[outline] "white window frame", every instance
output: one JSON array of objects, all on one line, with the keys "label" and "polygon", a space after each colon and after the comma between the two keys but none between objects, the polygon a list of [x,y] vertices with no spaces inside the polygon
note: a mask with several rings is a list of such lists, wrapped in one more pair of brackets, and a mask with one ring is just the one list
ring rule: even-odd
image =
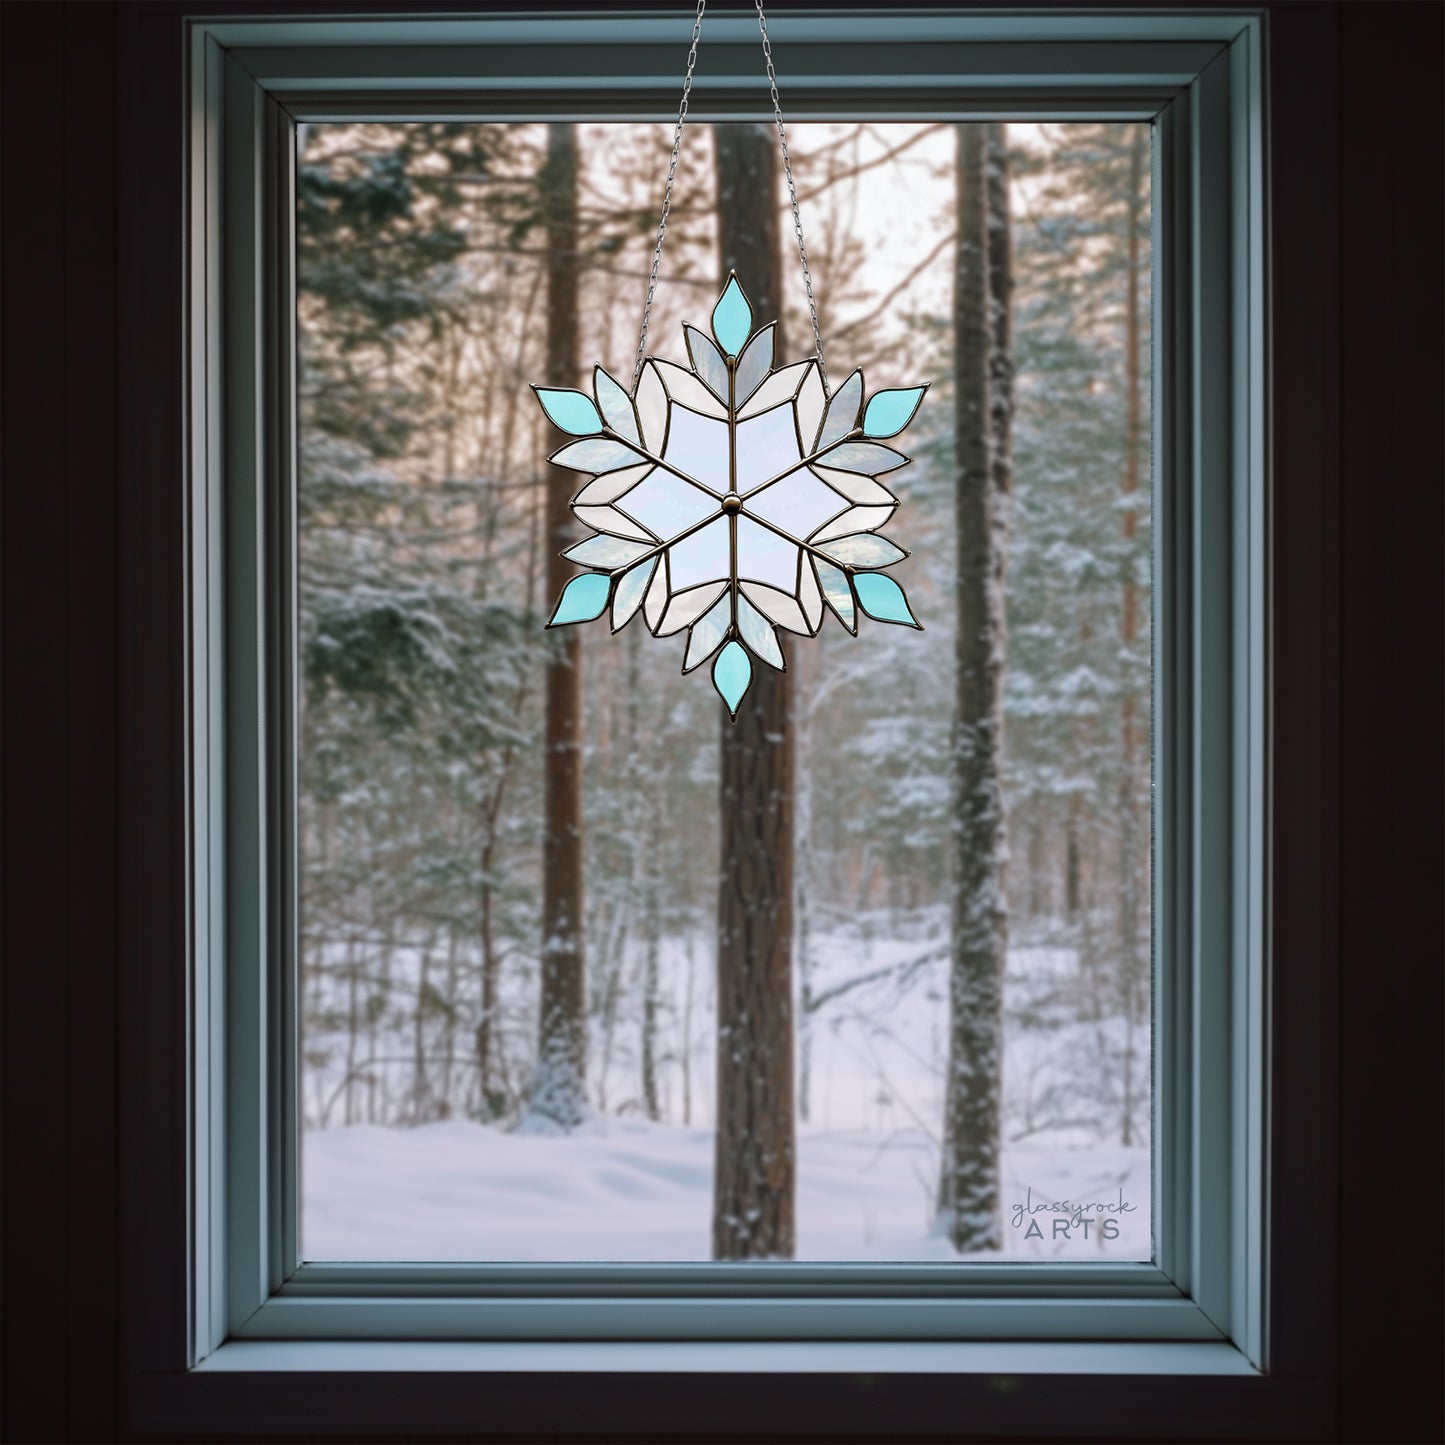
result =
[{"label": "white window frame", "polygon": [[[299,120],[427,117],[672,119],[687,19],[670,13],[514,13],[475,17],[203,19],[190,22],[189,211],[191,870],[189,1359],[194,1377],[274,1371],[789,1371],[936,1374],[985,1382],[998,1374],[1214,1381],[1217,1411],[1269,1374],[1267,1272],[1266,606],[1264,17],[1257,12],[835,11],[818,8],[769,16],[792,118],[1108,118],[1152,121],[1154,136],[1155,1115],[1155,1262],[1134,1264],[556,1266],[297,1264],[294,774],[294,124]],[[756,110],[765,93],[751,14],[710,14],[692,115],[711,120]]]}]

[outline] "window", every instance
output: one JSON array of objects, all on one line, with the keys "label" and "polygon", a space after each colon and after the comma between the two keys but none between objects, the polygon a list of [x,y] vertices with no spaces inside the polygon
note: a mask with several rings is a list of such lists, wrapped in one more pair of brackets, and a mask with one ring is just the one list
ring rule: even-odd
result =
[{"label": "window", "polygon": [[[715,1216],[736,1205],[715,1185],[720,727],[706,671],[681,675],[683,641],[645,646],[642,624],[579,636],[581,784],[579,817],[551,817],[547,615],[557,590],[547,493],[576,488],[541,464],[557,442],[520,378],[546,372],[552,266],[575,253],[577,349],[625,372],[653,238],[640,225],[666,167],[672,129],[628,124],[305,123],[298,136],[300,792],[301,1260],[708,1260]],[[888,531],[916,554],[901,575],[928,631],[828,625],[815,645],[789,638],[792,839],[793,937],[783,952],[796,976],[796,1067],[796,1171],[779,1222],[722,1243],[804,1260],[942,1261],[961,1256],[1116,1262],[1151,1258],[1149,924],[1149,126],[1125,121],[981,128],[867,121],[792,126],[793,169],[815,227],[810,257],[838,387],[856,364],[872,389],[936,378],[890,486],[905,500]],[[994,271],[1010,298],[1009,482],[1006,733],[1011,945],[1005,979],[1002,1187],[988,1218],[949,1229],[939,1209],[950,1037],[951,915],[962,916],[949,867],[957,638],[954,275],[963,253],[959,169],[968,154],[1015,172],[991,202],[1013,234]],[[664,352],[686,317],[706,318],[719,287],[716,193],[735,174],[781,184],[769,139],[726,122],[688,134],[650,333]],[[585,1118],[564,1119],[538,1079],[544,833],[555,827],[582,834]],[[796,262],[774,256],[745,279],[782,301],[787,338],[811,334]],[[559,147],[575,177],[576,236],[554,239],[544,221],[550,167]]]},{"label": "window", "polygon": [[[297,748],[297,705],[306,681],[308,534],[296,498],[320,474],[313,455],[296,474],[298,381],[304,395],[315,321],[305,252],[293,253],[297,126],[306,126],[303,167],[324,153],[333,126],[574,122],[621,144],[621,126],[665,117],[673,95],[679,56],[673,27],[662,16],[573,19],[573,41],[558,47],[544,18],[393,22],[225,22],[195,26],[193,160],[196,1125],[194,1358],[224,1372],[246,1359],[289,1367],[307,1359],[298,1342],[784,1340],[803,1346],[866,1341],[873,1360],[900,1369],[1087,1370],[1251,1376],[1263,1358],[1263,310],[1259,23],[1247,17],[794,16],[775,27],[800,126],[837,127],[861,117],[916,132],[924,124],[1006,120],[1151,128],[1152,337],[1148,408],[1153,418],[1153,1248],[1100,1263],[861,1262],[700,1264],[684,1253],[618,1265],[600,1251],[461,1264],[309,1262],[299,1240],[298,1101],[331,1060],[302,991],[308,893],[324,823],[295,833],[288,823],[318,751]],[[695,114],[723,124],[749,107],[757,68],[749,21],[722,16],[712,29]],[[307,980],[343,989],[351,981],[323,956]],[[414,1072],[413,1106],[433,1088],[430,1064]],[[300,456],[322,437],[301,407]],[[730,78],[703,110],[706,75]],[[302,344],[295,374],[295,298],[300,289]]]}]

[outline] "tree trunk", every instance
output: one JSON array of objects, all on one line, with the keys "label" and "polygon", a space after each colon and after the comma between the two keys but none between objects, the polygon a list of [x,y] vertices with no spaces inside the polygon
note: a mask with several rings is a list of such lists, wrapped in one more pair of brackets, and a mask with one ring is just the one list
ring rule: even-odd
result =
[{"label": "tree trunk", "polygon": [[685,1126],[690,1126],[692,1121],[692,1057],[693,1035],[692,1026],[696,976],[696,963],[693,930],[690,919],[685,945],[686,971],[681,1032],[682,1043],[679,1054],[682,1100],[682,1121]]},{"label": "tree trunk", "polygon": [[[792,949],[793,873],[793,744],[790,723],[790,678],[762,665],[735,723],[721,717],[721,868],[718,922],[718,1075],[712,1255],[721,1260],[792,1256],[795,1249]],[[734,124],[716,127],[721,274],[735,269],[761,323],[779,319],[776,137],[766,125]]]},{"label": "tree trunk", "polygon": [[798,1118],[805,1124],[811,1119],[811,1071],[814,1028],[812,983],[813,975],[810,880],[811,844],[813,833],[811,772],[811,744],[814,706],[812,670],[817,654],[809,648],[792,660],[795,745],[795,929],[799,990],[797,1036],[798,1059],[797,1076]]},{"label": "tree trunk", "polygon": [[[643,1006],[640,1043],[642,1100],[647,1117],[655,1122],[661,1118],[658,1083],[658,1037],[660,1006],[660,920],[659,895],[662,854],[660,818],[665,799],[652,800],[651,791],[645,787],[640,768],[632,771],[631,785],[637,809],[630,823],[632,845],[639,867],[633,898],[641,903],[643,955]],[[641,632],[634,626],[628,645],[629,746],[631,758],[640,758],[644,746],[638,723],[638,699],[641,693]],[[657,815],[649,824],[644,820],[650,801]],[[645,745],[655,745],[651,730]]]},{"label": "tree trunk", "polygon": [[[529,1093],[529,1109],[567,1130],[577,1126],[586,1111],[584,1090],[586,1034],[582,924],[583,873],[581,798],[581,739],[580,642],[575,629],[560,629],[551,636],[545,674],[546,708],[545,736],[544,861],[539,1034],[538,1055]],[[553,386],[575,386],[578,380],[577,299],[578,259],[577,192],[577,142],[572,123],[549,123],[547,161],[541,180],[547,223],[547,382]],[[578,482],[575,476],[553,470],[556,478],[547,485],[547,585],[550,596],[558,595],[575,569],[559,554],[572,542],[573,524],[568,504]]]},{"label": "tree trunk", "polygon": [[660,934],[658,900],[658,852],[655,826],[648,850],[644,888],[644,911],[643,1010],[641,1036],[641,1081],[644,1109],[649,1120],[658,1121],[661,1116],[658,1083],[658,1041],[660,1002],[660,975],[659,964]]},{"label": "tree trunk", "polygon": [[1079,837],[1079,807],[1077,795],[1070,800],[1066,826],[1065,849],[1065,906],[1067,917],[1071,923],[1077,920],[1082,908],[1081,857]]},{"label": "tree trunk", "polygon": [[1027,907],[1028,917],[1032,920],[1038,919],[1046,910],[1045,843],[1043,822],[1040,816],[1041,809],[1039,801],[1035,800],[1030,812],[1028,839],[1028,868]]},{"label": "tree trunk", "polygon": [[1004,126],[958,126],[957,179],[959,212],[955,300],[958,587],[957,694],[953,755],[955,792],[950,1041],[939,1208],[949,1239],[960,1252],[1000,1247],[999,1148],[1002,1045],[1002,997],[1007,938],[1005,879],[1006,847],[1002,790],[1002,691],[1005,650],[1004,574],[1007,552],[1011,389],[1009,347],[1010,263]]},{"label": "tree trunk", "polygon": [[[500,1028],[501,959],[495,937],[495,900],[497,889],[493,871],[499,861],[498,849],[504,805],[516,754],[515,746],[508,742],[489,780],[482,811],[480,920],[482,963],[481,982],[481,1010],[476,1029],[478,1112],[483,1119],[498,1119],[509,1105],[510,1089],[503,1064]],[[524,617],[535,616],[540,513],[550,515],[551,494],[550,489],[539,506],[535,497],[528,501],[528,528]],[[489,513],[483,566],[479,570],[479,597],[485,596],[484,588],[490,565],[490,550],[495,534],[497,510],[494,506]],[[513,697],[513,715],[523,716],[531,683],[524,671]],[[504,454],[509,452],[515,408],[508,408]]]},{"label": "tree trunk", "polygon": [[501,1112],[499,1095],[494,1085],[494,1056],[497,1031],[498,990],[500,966],[496,948],[491,873],[494,861],[495,835],[488,822],[480,855],[481,884],[480,901],[481,968],[481,1007],[475,1031],[475,1046],[478,1074],[479,1108],[483,1117],[492,1118]]},{"label": "tree trunk", "polygon": [[416,1125],[426,1122],[430,1111],[430,1092],[427,1069],[426,1030],[426,1018],[428,1007],[432,938],[428,937],[420,952],[413,1027],[412,1123]]},{"label": "tree trunk", "polygon": [[348,1126],[356,1122],[356,1108],[354,1098],[354,1087],[357,1076],[357,1049],[359,1034],[359,1002],[358,997],[359,969],[354,938],[349,938],[347,944],[347,972],[348,1020],[345,1085],[344,1122]]},{"label": "tree trunk", "polygon": [[456,1045],[456,1026],[458,1007],[458,945],[456,928],[448,928],[446,1007],[444,1023],[442,1078],[439,1118],[449,1118],[454,1110],[453,1097],[453,1085]]}]

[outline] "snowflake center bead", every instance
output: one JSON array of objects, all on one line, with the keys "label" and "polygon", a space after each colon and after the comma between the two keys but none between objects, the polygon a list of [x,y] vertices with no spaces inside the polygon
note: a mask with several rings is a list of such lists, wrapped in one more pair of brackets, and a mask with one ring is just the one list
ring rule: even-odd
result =
[{"label": "snowflake center bead", "polygon": [[859,370],[829,394],[817,359],[778,367],[775,354],[776,323],[758,329],[737,276],[730,276],[711,317],[711,335],[685,324],[689,368],[652,357],[641,366],[631,393],[599,366],[591,396],[572,389],[534,388],[548,417],[573,439],[549,460],[591,478],[571,502],[572,513],[596,533],[563,553],[588,571],[567,583],[548,626],[571,624],[609,615],[615,632],[640,612],[649,631],[658,638],[687,631],[684,673],[712,661],[712,682],[734,718],[754,676],[754,660],[782,671],[786,666],[778,631],[816,636],[828,610],[854,635],[860,616],[919,628],[901,586],[881,571],[909,555],[877,532],[895,513],[899,499],[877,479],[906,465],[909,459],[880,442],[901,432],[915,414],[927,387],[881,390],[866,400]]}]

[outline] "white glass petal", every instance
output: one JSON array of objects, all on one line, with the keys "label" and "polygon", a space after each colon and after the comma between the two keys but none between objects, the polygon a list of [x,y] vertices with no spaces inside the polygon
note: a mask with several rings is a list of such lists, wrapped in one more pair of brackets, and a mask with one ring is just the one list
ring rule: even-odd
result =
[{"label": "white glass petal", "polygon": [[872,476],[884,474],[907,465],[909,460],[906,456],[878,443],[851,441],[839,445],[827,452],[823,460],[831,467]]},{"label": "white glass petal", "polygon": [[720,401],[726,403],[729,395],[729,379],[726,361],[710,339],[694,327],[684,325],[686,345],[695,371]]},{"label": "white glass petal", "polygon": [[683,665],[684,674],[705,662],[717,649],[723,641],[731,624],[732,609],[730,596],[725,592],[713,606],[694,625],[690,633]]},{"label": "white glass petal", "polygon": [[818,439],[817,448],[827,447],[839,441],[856,427],[861,407],[863,391],[863,377],[861,371],[855,371],[837,388],[829,402],[826,415]]},{"label": "white glass petal", "polygon": [[882,505],[896,503],[897,498],[873,478],[857,473],[832,469],[820,464],[814,464],[815,472],[833,487],[857,505]]},{"label": "white glass petal", "polygon": [[617,507],[662,539],[670,538],[718,509],[718,500],[706,491],[658,467],[646,478],[617,501]]},{"label": "white glass petal", "polygon": [[745,496],[751,489],[778,477],[800,459],[799,441],[792,407],[785,403],[738,425],[736,430],[737,490]]},{"label": "white glass petal", "polygon": [[816,632],[821,623],[823,612],[823,598],[813,568],[806,557],[800,570],[800,581],[797,597],[811,632]]},{"label": "white glass petal", "polygon": [[747,419],[773,407],[793,400],[798,394],[800,386],[810,370],[816,370],[812,361],[793,364],[774,373],[763,382],[738,412],[739,419]]},{"label": "white glass petal", "polygon": [[740,592],[749,598],[768,619],[788,630],[810,636],[811,630],[797,601],[791,593],[751,582],[744,582],[740,584]]},{"label": "white glass petal", "polygon": [[812,558],[824,596],[848,631],[857,632],[856,608],[850,585],[843,570],[817,558]]},{"label": "white glass petal", "polygon": [[642,430],[642,442],[653,454],[661,454],[665,442],[669,408],[667,394],[654,364],[648,363],[644,367],[636,388],[635,402]]},{"label": "white glass petal", "polygon": [[652,463],[644,463],[638,466],[627,468],[599,476],[582,488],[574,500],[574,506],[597,506],[613,502],[652,471]]},{"label": "white glass petal", "polygon": [[606,423],[614,432],[632,442],[640,441],[639,430],[631,399],[625,389],[599,365],[594,372],[594,390],[599,408]]},{"label": "white glass petal", "polygon": [[692,479],[720,494],[728,490],[729,472],[729,444],[728,427],[725,421],[716,420],[679,405],[673,407],[664,456],[669,463]]},{"label": "white glass petal", "polygon": [[619,580],[614,591],[612,606],[612,629],[616,631],[626,624],[641,606],[649,583],[661,560],[655,557],[627,571]]},{"label": "white glass petal", "polygon": [[738,359],[733,383],[735,407],[740,407],[751,395],[773,366],[776,325],[770,324],[751,339]]},{"label": "white glass petal", "polygon": [[726,420],[726,408],[691,370],[659,359],[651,363],[656,367],[671,400],[706,415]]},{"label": "white glass petal", "polygon": [[709,608],[725,587],[725,583],[715,583],[682,592],[674,593],[668,601],[660,622],[655,631],[657,636],[665,636],[673,634],[692,624]]},{"label": "white glass petal", "polygon": [[621,536],[650,541],[663,540],[611,506],[574,505],[573,512],[580,522],[597,530]]},{"label": "white glass petal", "polygon": [[647,590],[643,606],[644,620],[655,636],[668,600],[665,565],[659,565],[653,573],[651,584]]},{"label": "white glass petal", "polygon": [[746,577],[792,593],[797,585],[799,547],[763,527],[743,514],[737,517],[737,571],[739,577]]},{"label": "white glass petal", "polygon": [[826,395],[818,367],[810,362],[797,394],[796,408],[798,420],[798,431],[803,444],[804,454],[811,454],[816,448],[817,438],[827,401]]},{"label": "white glass petal", "polygon": [[817,477],[807,468],[798,468],[777,481],[749,494],[744,511],[771,523],[798,538],[808,537],[825,523],[838,515],[849,506],[849,502]]},{"label": "white glass petal", "polygon": [[730,519],[720,515],[717,520],[675,543],[669,550],[670,586],[675,593],[714,580],[727,580],[730,576],[731,549],[730,544]]},{"label": "white glass petal", "polygon": [[818,543],[855,532],[872,531],[886,524],[896,509],[896,503],[884,506],[855,506],[823,528],[809,540]]},{"label": "white glass petal", "polygon": [[633,449],[621,442],[604,437],[589,437],[571,443],[548,458],[557,466],[597,475],[624,467],[635,465],[641,460]]},{"label": "white glass petal", "polygon": [[785,661],[772,624],[749,601],[745,595],[738,598],[738,626],[743,638],[755,655],[775,668],[785,669]]},{"label": "white glass petal", "polygon": [[876,533],[858,533],[828,541],[822,544],[828,555],[836,561],[858,567],[874,568],[888,566],[904,559],[907,553],[888,539]]},{"label": "white glass petal", "polygon": [[620,538],[604,534],[598,534],[568,548],[564,554],[568,559],[588,567],[614,570],[636,559],[648,550],[649,544],[642,541]]}]

